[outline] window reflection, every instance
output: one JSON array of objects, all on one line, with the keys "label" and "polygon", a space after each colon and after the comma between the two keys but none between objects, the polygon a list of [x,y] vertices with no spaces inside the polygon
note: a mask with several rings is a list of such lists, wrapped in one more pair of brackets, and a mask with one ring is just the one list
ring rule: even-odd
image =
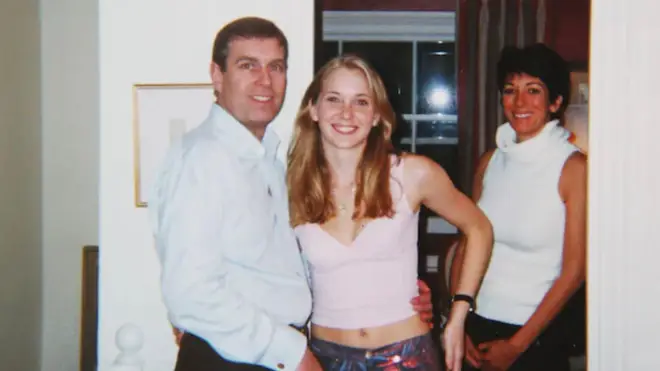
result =
[{"label": "window reflection", "polygon": [[430,114],[435,113],[452,114],[456,114],[456,77],[454,48],[455,46],[453,42],[418,42],[417,48],[417,114]]},{"label": "window reflection", "polygon": [[343,54],[347,53],[359,55],[369,62],[381,76],[385,84],[390,101],[393,107],[397,113],[411,113],[412,105],[412,42],[350,42],[343,42]]}]

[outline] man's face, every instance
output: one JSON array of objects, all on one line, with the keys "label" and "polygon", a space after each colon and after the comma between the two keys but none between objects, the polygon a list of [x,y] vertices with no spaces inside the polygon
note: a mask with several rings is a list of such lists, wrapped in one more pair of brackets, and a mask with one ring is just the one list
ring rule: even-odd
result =
[{"label": "man's face", "polygon": [[211,64],[211,76],[214,87],[218,94],[218,103],[236,119],[250,130],[258,139],[262,137],[266,127],[276,116],[282,107],[287,83],[286,74],[287,67],[284,50],[277,39],[237,38],[230,43],[226,66],[224,73],[216,63]]}]

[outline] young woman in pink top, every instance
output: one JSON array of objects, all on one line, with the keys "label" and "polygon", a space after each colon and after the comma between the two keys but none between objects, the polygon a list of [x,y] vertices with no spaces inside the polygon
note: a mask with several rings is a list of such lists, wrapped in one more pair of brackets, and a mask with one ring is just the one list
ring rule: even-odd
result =
[{"label": "young woman in pink top", "polygon": [[458,289],[444,334],[445,362],[449,370],[460,370],[463,354],[464,322],[487,265],[492,245],[491,226],[484,214],[465,196],[457,190],[443,169],[430,159],[410,154],[396,154],[390,139],[396,121],[380,76],[363,60],[353,56],[342,56],[329,61],[318,73],[304,95],[295,124],[293,141],[289,156],[287,176],[291,218],[310,272],[313,296],[312,333],[311,348],[326,370],[440,370],[436,347],[429,333],[429,326],[421,320],[408,302],[417,295],[417,222],[421,205],[425,205],[459,228],[468,238],[465,261]]}]

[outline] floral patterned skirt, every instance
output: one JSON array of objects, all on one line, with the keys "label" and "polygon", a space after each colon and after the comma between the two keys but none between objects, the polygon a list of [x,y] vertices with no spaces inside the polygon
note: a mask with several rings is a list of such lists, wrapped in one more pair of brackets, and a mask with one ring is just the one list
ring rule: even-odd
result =
[{"label": "floral patterned skirt", "polygon": [[405,340],[375,349],[365,349],[349,347],[315,338],[311,339],[311,349],[318,359],[325,371],[394,371],[401,370],[430,371],[441,371],[441,365],[439,361],[437,348],[429,333],[427,334]]}]

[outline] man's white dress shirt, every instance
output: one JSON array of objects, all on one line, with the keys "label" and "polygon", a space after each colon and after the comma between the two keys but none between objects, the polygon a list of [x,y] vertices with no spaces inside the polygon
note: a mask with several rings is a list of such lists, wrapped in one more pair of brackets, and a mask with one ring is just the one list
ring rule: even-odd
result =
[{"label": "man's white dress shirt", "polygon": [[280,142],[273,129],[268,129],[261,142],[222,108],[214,104],[208,118],[170,149],[156,183],[149,206],[156,246],[162,269],[161,277],[162,295],[173,325],[205,340],[224,358],[237,362],[256,364],[272,369],[295,369],[303,355],[307,344],[304,336],[288,324],[305,325],[311,311],[311,295],[304,266],[294,233],[289,224],[285,167],[275,156]]}]

